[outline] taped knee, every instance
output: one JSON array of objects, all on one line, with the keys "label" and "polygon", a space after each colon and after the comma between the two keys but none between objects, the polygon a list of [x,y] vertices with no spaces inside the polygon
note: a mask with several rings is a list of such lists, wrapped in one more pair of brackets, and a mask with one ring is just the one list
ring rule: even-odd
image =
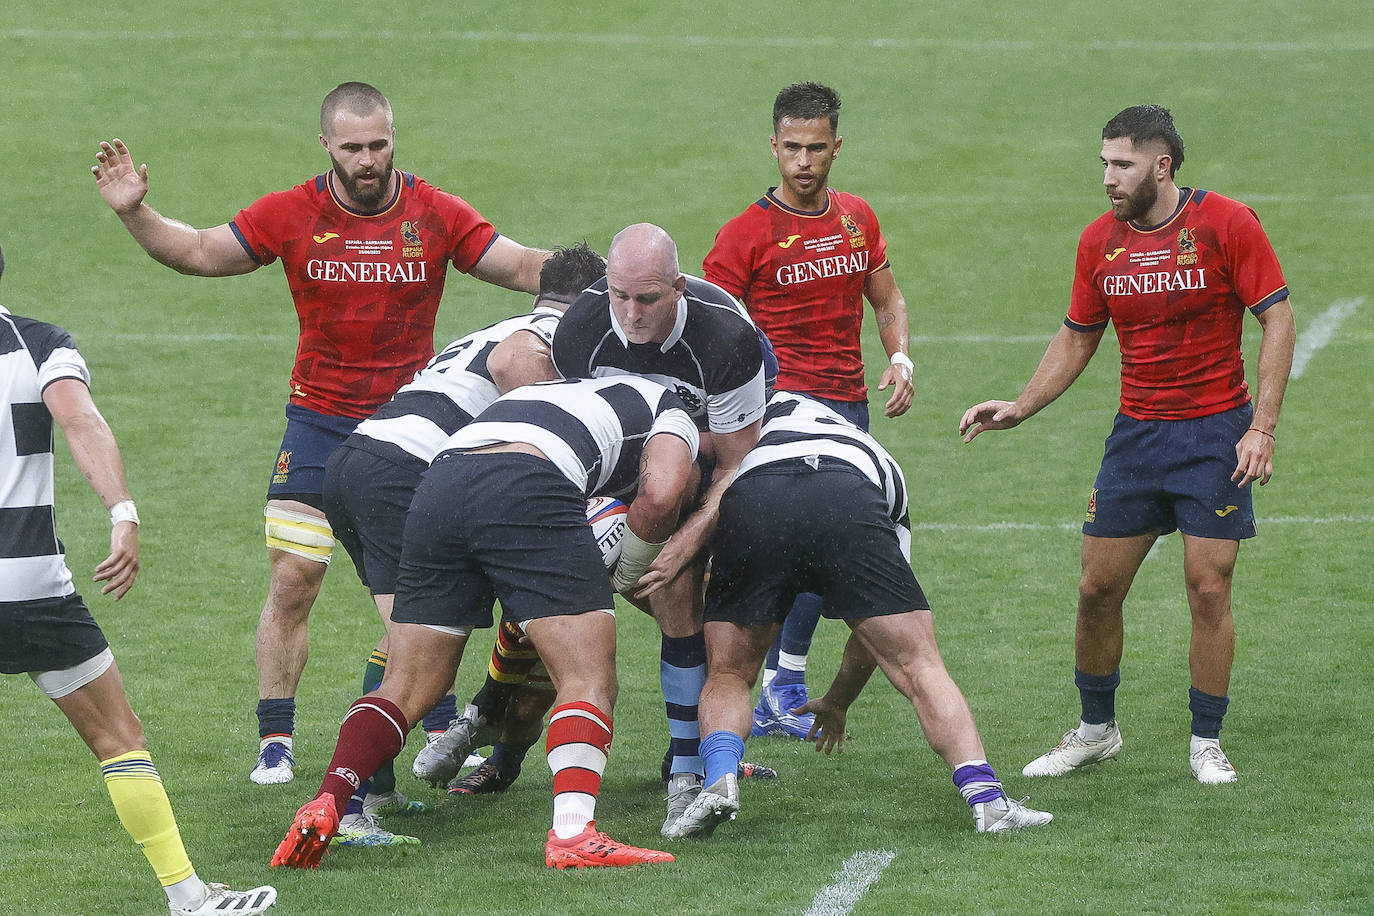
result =
[{"label": "taped knee", "polygon": [[328,522],[323,518],[269,505],[264,509],[266,546],[329,565],[335,540]]}]

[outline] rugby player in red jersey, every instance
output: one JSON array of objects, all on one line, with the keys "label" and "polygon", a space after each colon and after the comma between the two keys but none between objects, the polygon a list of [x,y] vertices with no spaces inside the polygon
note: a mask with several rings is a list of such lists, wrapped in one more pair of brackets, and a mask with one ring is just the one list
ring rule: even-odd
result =
[{"label": "rugby player in red jersey", "polygon": [[393,166],[395,130],[389,101],[371,85],[352,81],[336,87],[323,100],[319,139],[331,162],[331,170],[289,190],[265,195],[225,224],[202,230],[163,216],[147,204],[147,164],[135,168],[127,146],[119,139],[101,143],[92,172],[102,196],[150,257],[182,273],[205,277],[246,274],[280,258],[302,328],[290,384],[286,430],[267,494],[266,537],[271,568],[268,593],[256,636],[259,689],[260,753],[251,780],[263,784],[290,782],[292,775],[291,737],[294,726],[294,695],[308,655],[308,614],[322,584],[334,541],[320,503],[323,468],[334,448],[433,357],[433,327],[449,264],[486,282],[534,295],[546,251],[528,248],[502,236],[467,202]]},{"label": "rugby player in red jersey", "polygon": [[[1191,770],[1204,785],[1235,782],[1237,773],[1219,746],[1235,646],[1230,588],[1240,540],[1256,534],[1250,482],[1268,483],[1273,470],[1274,435],[1293,357],[1296,329],[1286,284],[1275,253],[1251,208],[1210,191],[1175,185],[1185,148],[1167,108],[1139,105],[1122,111],[1104,127],[1101,157],[1111,209],[1081,233],[1069,314],[1016,401],[985,401],[966,410],[959,427],[967,442],[985,430],[1012,428],[1048,405],[1071,385],[1091,359],[1110,321],[1122,353],[1120,407],[1086,511],[1075,643],[1075,680],[1082,702],[1081,724],[1022,771],[1028,776],[1055,776],[1119,755],[1122,744],[1113,706],[1123,648],[1123,602],[1140,565],[1158,537],[1178,529],[1183,534],[1185,583],[1193,622],[1190,647]],[[1262,327],[1253,400],[1247,384],[1241,350],[1242,323],[1247,310]]]},{"label": "rugby player in red jersey", "polygon": [[[815,82],[799,82],[783,88],[774,101],[771,149],[780,173],[780,183],[721,228],[703,266],[704,276],[742,301],[774,347],[779,365],[777,389],[812,396],[867,432],[869,420],[861,337],[865,297],[872,307],[883,347],[891,361],[880,376],[879,390],[892,389],[883,411],[891,419],[907,412],[914,396],[906,303],[894,277],[876,215],[864,199],[829,187],[828,176],[844,139],[837,134],[840,99],[834,89]],[[799,595],[766,659],[759,704],[754,713],[753,735],[788,734],[804,740],[811,728],[812,717],[791,712],[808,701],[804,677],[808,650],[822,609],[816,595]]]}]

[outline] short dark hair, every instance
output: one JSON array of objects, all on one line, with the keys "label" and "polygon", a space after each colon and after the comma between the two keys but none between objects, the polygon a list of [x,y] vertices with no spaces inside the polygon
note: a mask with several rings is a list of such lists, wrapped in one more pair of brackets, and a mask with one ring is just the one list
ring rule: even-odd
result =
[{"label": "short dark hair", "polygon": [[807,81],[794,83],[784,88],[776,97],[773,109],[773,126],[775,133],[783,118],[810,120],[825,117],[829,119],[832,131],[837,131],[841,101],[836,91],[820,83]]},{"label": "short dark hair", "polygon": [[583,241],[569,247],[555,247],[550,257],[544,261],[540,274],[540,297],[570,302],[586,289],[605,275],[605,260]]},{"label": "short dark hair", "polygon": [[1168,109],[1155,105],[1141,105],[1126,108],[1111,119],[1103,129],[1102,136],[1104,140],[1127,138],[1136,146],[1155,140],[1161,141],[1167,146],[1171,160],[1171,178],[1184,162],[1185,146],[1175,127],[1171,113]]},{"label": "short dark hair", "polygon": [[327,94],[323,101],[321,109],[321,132],[327,134],[337,113],[343,109],[360,116],[369,115],[380,108],[385,111],[389,122],[392,117],[391,106],[386,97],[377,89],[369,84],[355,81],[342,83]]}]

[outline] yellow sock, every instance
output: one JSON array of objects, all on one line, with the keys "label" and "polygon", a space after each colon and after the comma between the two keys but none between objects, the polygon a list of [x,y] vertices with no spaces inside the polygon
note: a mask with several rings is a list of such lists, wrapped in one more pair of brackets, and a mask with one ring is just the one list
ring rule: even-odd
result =
[{"label": "yellow sock", "polygon": [[187,879],[194,874],[194,869],[185,851],[171,807],[160,777],[147,751],[133,751],[100,762],[103,777],[120,821],[152,866],[161,884],[165,887]]}]

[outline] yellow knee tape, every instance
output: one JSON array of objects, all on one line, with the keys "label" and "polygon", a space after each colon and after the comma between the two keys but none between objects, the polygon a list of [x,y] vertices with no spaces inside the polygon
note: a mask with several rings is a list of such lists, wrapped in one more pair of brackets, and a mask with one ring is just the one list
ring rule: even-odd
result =
[{"label": "yellow knee tape", "polygon": [[266,546],[326,564],[330,562],[334,541],[329,523],[323,518],[269,505],[264,509]]}]

